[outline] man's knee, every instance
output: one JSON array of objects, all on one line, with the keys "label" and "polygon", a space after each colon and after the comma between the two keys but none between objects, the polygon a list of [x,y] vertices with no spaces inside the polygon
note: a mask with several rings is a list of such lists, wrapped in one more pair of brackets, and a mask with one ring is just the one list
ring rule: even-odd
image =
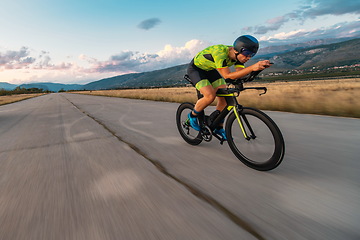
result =
[{"label": "man's knee", "polygon": [[207,93],[209,94],[205,94],[204,97],[207,101],[211,103],[215,100],[216,96],[216,93]]}]

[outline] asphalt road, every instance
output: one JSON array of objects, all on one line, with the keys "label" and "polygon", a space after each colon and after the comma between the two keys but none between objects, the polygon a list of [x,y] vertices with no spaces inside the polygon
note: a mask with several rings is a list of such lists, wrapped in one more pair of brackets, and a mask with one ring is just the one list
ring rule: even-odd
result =
[{"label": "asphalt road", "polygon": [[321,240],[360,239],[360,119],[355,119],[273,112],[267,112],[276,121],[283,133],[286,144],[286,153],[283,163],[275,170],[268,172],[258,172],[247,167],[235,158],[226,144],[222,146],[216,141],[195,146],[189,145],[182,140],[176,129],[175,112],[179,104],[70,94],[52,94],[0,107],[0,240],[31,239],[87,239],[272,239],[276,240],[311,239]]}]

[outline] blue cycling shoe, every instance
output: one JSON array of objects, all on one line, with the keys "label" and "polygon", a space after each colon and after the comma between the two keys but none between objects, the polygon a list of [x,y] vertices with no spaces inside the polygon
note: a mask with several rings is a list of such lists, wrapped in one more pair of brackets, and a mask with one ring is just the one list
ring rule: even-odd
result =
[{"label": "blue cycling shoe", "polygon": [[220,129],[216,129],[215,128],[214,133],[222,137],[224,139],[222,140],[227,140],[226,133],[224,129],[222,128]]},{"label": "blue cycling shoe", "polygon": [[198,122],[198,118],[197,117],[193,117],[192,118],[191,113],[189,113],[188,116],[190,124],[191,127],[197,131],[200,131],[200,127]]}]

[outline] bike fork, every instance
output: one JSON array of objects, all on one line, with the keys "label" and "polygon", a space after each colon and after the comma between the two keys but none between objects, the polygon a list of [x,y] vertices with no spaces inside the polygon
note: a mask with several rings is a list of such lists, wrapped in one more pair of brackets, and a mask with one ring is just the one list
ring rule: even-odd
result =
[{"label": "bike fork", "polygon": [[[251,139],[255,139],[256,137],[254,132],[245,115],[241,115],[240,117],[239,113],[241,113],[241,109],[237,108],[239,107],[238,106],[234,107],[234,112],[239,125],[241,130],[243,134],[245,139],[249,141]],[[245,126],[246,126],[248,130],[249,130],[251,135],[249,136],[247,132],[246,131]],[[244,124],[245,121],[245,125]]]}]

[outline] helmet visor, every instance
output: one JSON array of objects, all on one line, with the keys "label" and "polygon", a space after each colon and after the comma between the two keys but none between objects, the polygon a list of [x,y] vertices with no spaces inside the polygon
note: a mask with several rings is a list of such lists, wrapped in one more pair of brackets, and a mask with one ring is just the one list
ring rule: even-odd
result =
[{"label": "helmet visor", "polygon": [[242,48],[241,52],[239,53],[245,56],[246,57],[254,57],[256,53],[253,52],[245,48]]}]

